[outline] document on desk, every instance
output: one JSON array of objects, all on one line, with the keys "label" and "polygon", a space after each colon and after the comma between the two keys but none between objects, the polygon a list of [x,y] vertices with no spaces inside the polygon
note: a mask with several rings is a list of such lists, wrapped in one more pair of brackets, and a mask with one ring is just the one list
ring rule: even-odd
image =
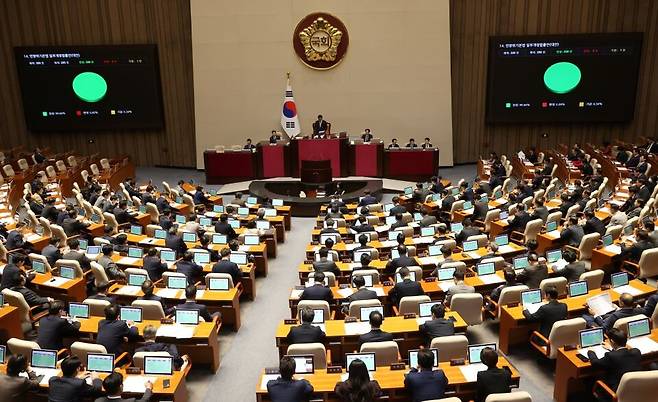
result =
[{"label": "document on desk", "polygon": [[150,377],[139,375],[125,375],[123,381],[123,391],[129,393],[135,393],[142,394],[146,391],[145,384],[148,380],[152,383],[155,383],[156,379],[155,377]]},{"label": "document on desk", "polygon": [[594,316],[601,316],[612,311],[616,309],[616,306],[612,304],[610,294],[608,293],[603,293],[587,299],[586,303],[591,310]]},{"label": "document on desk", "polygon": [[242,245],[238,247],[238,250],[242,252],[248,252],[250,250],[251,246],[247,245]]},{"label": "document on desk", "polygon": [[476,251],[472,251],[467,253],[466,254],[470,257],[468,258],[474,259],[476,260],[481,258],[482,256]]},{"label": "document on desk", "polygon": [[342,288],[337,291],[338,295],[339,294],[344,298],[346,298],[352,295],[354,292],[352,288]]},{"label": "document on desk", "polygon": [[387,225],[380,225],[375,227],[375,231],[378,233],[380,233],[388,231],[390,227]]},{"label": "document on desk", "polygon": [[384,248],[389,248],[396,247],[398,244],[396,240],[387,240],[385,241],[381,241],[381,247]]},{"label": "document on desk", "polygon": [[383,291],[385,290],[381,287],[370,287],[366,289],[370,290],[375,291],[378,297],[384,296],[387,294]]},{"label": "document on desk", "polygon": [[203,297],[205,293],[205,290],[203,289],[197,289],[196,292],[196,299],[199,299]]},{"label": "document on desk", "polygon": [[181,294],[181,289],[176,289],[164,288],[156,291],[156,295],[162,297],[162,298],[175,299],[180,299],[179,294]]},{"label": "document on desk", "polygon": [[477,374],[478,372],[487,370],[487,366],[481,363],[477,363],[475,364],[470,364],[462,366],[458,366],[461,372],[467,382],[477,382]]},{"label": "document on desk", "polygon": [[[38,376],[43,376],[38,384],[42,385],[48,385],[49,379],[60,374],[60,369],[52,369],[33,367],[34,372]],[[19,377],[29,378],[28,374],[25,372],[20,372]]]},{"label": "document on desk", "polygon": [[164,337],[180,339],[188,339],[193,337],[195,331],[196,325],[184,325],[174,324],[172,325],[161,325],[157,330],[156,336],[160,337]]},{"label": "document on desk", "polygon": [[534,303],[526,305],[523,305],[523,309],[528,311],[531,315],[532,314],[536,313],[538,309],[542,306],[546,304],[546,302],[540,302],[538,303]]},{"label": "document on desk", "polygon": [[26,240],[30,242],[35,242],[40,239],[41,239],[41,236],[37,234],[28,234],[30,235],[26,236]]},{"label": "document on desk", "polygon": [[420,317],[416,318],[417,323],[419,326],[427,322],[428,321],[432,320],[432,317],[430,316],[426,317]]},{"label": "document on desk", "polygon": [[141,259],[137,258],[127,257],[123,257],[117,261],[117,264],[122,265],[137,265],[140,260],[141,262]]},{"label": "document on desk", "polygon": [[60,287],[66,284],[70,281],[70,279],[59,277],[52,277],[51,279],[44,283],[44,285],[55,287]]},{"label": "document on desk", "polygon": [[369,322],[355,322],[351,323],[344,323],[345,331],[346,335],[361,335],[366,333],[370,331],[370,326]]},{"label": "document on desk", "polygon": [[631,347],[631,348],[635,348],[639,349],[642,354],[646,354],[653,353],[658,351],[658,343],[656,342],[648,336],[640,336],[642,337],[632,338],[627,341],[627,345]]},{"label": "document on desk", "polygon": [[298,289],[292,289],[291,291],[290,298],[293,299],[299,299],[301,296],[304,290]]},{"label": "document on desk", "polygon": [[619,286],[611,289],[614,291],[619,294],[626,293],[628,293],[634,296],[635,296],[639,295],[643,293],[642,291],[636,288],[631,285],[626,285],[622,286]]},{"label": "document on desk", "polygon": [[604,247],[604,250],[610,253],[617,254],[617,255],[621,253],[621,248],[620,246],[616,244],[614,244]]},{"label": "document on desk", "polygon": [[561,232],[558,230],[552,230],[554,231],[546,232],[545,235],[546,236],[553,240],[560,238],[560,236]]},{"label": "document on desk", "polygon": [[486,275],[478,276],[478,278],[485,284],[492,284],[501,283],[505,281],[504,279],[499,276],[495,274],[488,274],[490,275]]},{"label": "document on desk", "polygon": [[567,261],[563,259],[559,259],[559,260],[555,262],[552,266],[553,270],[558,271],[559,271],[565,268],[568,263]]},{"label": "document on desk", "polygon": [[260,385],[260,389],[263,390],[267,390],[267,383],[272,380],[275,380],[279,378],[279,374],[265,374],[262,376],[262,380]]},{"label": "document on desk", "polygon": [[432,236],[424,236],[426,237],[421,237],[413,238],[413,240],[412,240],[414,244],[430,244],[434,242],[435,240],[436,239]]},{"label": "document on desk", "polygon": [[593,351],[599,359],[603,358],[603,356],[609,351],[602,345],[598,345],[586,348],[578,349],[577,353],[582,356],[584,357],[588,357],[588,351]]},{"label": "document on desk", "polygon": [[141,288],[141,287],[137,286],[125,285],[116,290],[115,293],[121,295],[136,295],[140,292]]},{"label": "document on desk", "polygon": [[499,253],[502,254],[511,253],[516,251],[517,250],[513,247],[509,245],[503,245],[498,248]]},{"label": "document on desk", "polygon": [[453,286],[454,286],[454,281],[441,281],[437,283],[439,288],[443,291],[446,292]]},{"label": "document on desk", "polygon": [[421,265],[436,265],[444,259],[441,257],[431,256],[427,256],[429,257],[423,257],[417,258]]},{"label": "document on desk", "polygon": [[324,323],[312,323],[311,325],[319,328],[324,332],[326,332],[326,328]]}]

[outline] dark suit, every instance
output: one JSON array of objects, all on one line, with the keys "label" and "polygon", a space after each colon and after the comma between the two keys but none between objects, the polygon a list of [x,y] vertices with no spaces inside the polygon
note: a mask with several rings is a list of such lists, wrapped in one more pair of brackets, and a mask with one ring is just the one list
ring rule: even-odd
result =
[{"label": "dark suit", "polygon": [[165,247],[169,248],[175,251],[179,256],[183,254],[187,251],[187,246],[181,237],[175,234],[167,234],[165,241]]},{"label": "dark suit", "polygon": [[90,270],[90,261],[88,257],[83,253],[77,250],[71,250],[63,255],[61,259],[70,260],[74,260],[78,262],[83,270]]},{"label": "dark suit", "polygon": [[32,290],[23,286],[15,286],[10,289],[21,294],[27,303],[31,307],[35,307],[49,302],[48,297],[42,297]]},{"label": "dark suit", "polygon": [[419,326],[419,330],[420,334],[424,337],[426,346],[429,346],[432,340],[437,337],[448,336],[454,335],[455,331],[454,326],[454,321],[450,319],[439,318],[430,320]]},{"label": "dark suit", "polygon": [[197,264],[192,261],[179,260],[176,264],[176,271],[183,274],[187,277],[188,285],[194,285],[195,281],[200,278],[203,273],[203,267]]},{"label": "dark suit", "polygon": [[238,237],[235,231],[231,225],[227,223],[224,223],[220,221],[218,221],[215,225],[215,233],[227,235],[228,240],[232,240],[237,238]]},{"label": "dark suit", "polygon": [[450,194],[443,198],[441,205],[441,209],[444,211],[450,211],[453,203],[455,202],[455,197]]},{"label": "dark suit", "polygon": [[54,205],[46,205],[42,211],[41,213],[41,217],[43,217],[47,219],[51,222],[55,222],[57,218],[58,214],[58,212],[57,207],[56,209]]},{"label": "dark suit", "polygon": [[607,352],[600,360],[593,351],[588,352],[588,356],[593,367],[604,370],[604,382],[612,389],[616,391],[619,385],[622,375],[628,372],[642,371],[641,360],[641,352],[637,349],[620,348],[615,350]]},{"label": "dark suit", "polygon": [[598,233],[602,236],[605,234],[606,228],[604,223],[598,218],[595,216],[586,221],[585,225],[583,227],[584,234]]},{"label": "dark suit", "polygon": [[112,212],[119,225],[130,222],[130,215],[127,211],[127,210],[117,207],[112,211]]},{"label": "dark suit", "polygon": [[6,249],[10,251],[14,249],[22,248],[25,244],[23,236],[21,232],[17,230],[11,230],[6,237],[6,241],[5,245]]},{"label": "dark suit", "polygon": [[34,371],[28,374],[29,378],[15,376],[11,376],[4,374],[0,374],[0,402],[22,402],[26,400],[26,395],[29,390],[35,390],[39,388],[39,382]]},{"label": "dark suit", "polygon": [[576,247],[578,247],[584,235],[584,231],[582,227],[578,225],[572,225],[561,231],[560,238],[563,243]]},{"label": "dark suit", "polygon": [[573,282],[578,281],[580,277],[583,273],[587,272],[587,269],[584,263],[577,260],[576,262],[568,264],[561,270],[557,271],[557,275],[562,276],[566,278],[568,282]]},{"label": "dark suit", "polygon": [[151,390],[147,388],[144,393],[142,397],[138,399],[134,397],[128,398],[110,398],[106,396],[104,397],[97,398],[94,402],[148,402],[152,395],[152,391]]},{"label": "dark suit", "polygon": [[539,288],[540,282],[548,277],[548,271],[547,266],[538,264],[536,265],[530,265],[523,270],[518,276],[518,281],[526,285],[531,289]]},{"label": "dark suit", "polygon": [[24,275],[22,270],[12,263],[8,263],[4,268],[2,275],[2,279],[0,283],[0,289],[11,288],[20,285],[20,278]]},{"label": "dark suit", "polygon": [[156,281],[161,279],[163,273],[167,271],[168,267],[167,264],[162,262],[158,256],[151,256],[147,255],[143,257],[143,267],[148,273],[149,277],[152,281]]},{"label": "dark suit", "polygon": [[58,247],[50,244],[48,245],[42,249],[41,254],[47,259],[49,264],[54,267],[56,261],[62,258],[62,254]]},{"label": "dark suit", "polygon": [[199,316],[207,322],[212,322],[212,317],[209,313],[206,306],[192,301],[187,301],[183,303],[176,306],[177,309],[198,310],[199,312]]},{"label": "dark suit", "polygon": [[643,252],[648,249],[655,247],[653,243],[649,241],[640,240],[633,244],[632,246],[628,247],[623,243],[621,247],[622,251],[622,255],[628,259],[638,262]]},{"label": "dark suit", "polygon": [[337,278],[340,274],[340,271],[335,262],[327,260],[325,261],[317,261],[313,262],[313,270],[317,272],[332,272]]},{"label": "dark suit", "polygon": [[437,371],[427,370],[418,371],[413,367],[410,372],[405,377],[404,383],[407,390],[411,395],[413,402],[420,402],[430,400],[443,398],[448,382],[447,378],[442,370],[435,370]]},{"label": "dark suit", "polygon": [[287,336],[288,344],[305,343],[323,343],[327,337],[324,332],[321,328],[312,325],[308,323],[302,323],[301,325],[291,328]]},{"label": "dark suit", "polygon": [[196,204],[204,204],[204,205],[209,203],[209,201],[208,199],[203,192],[199,191],[197,191],[194,195],[193,200],[195,205]]},{"label": "dark suit", "polygon": [[331,289],[321,284],[316,283],[312,286],[305,288],[300,297],[300,300],[324,300],[328,302],[332,302],[334,298]]},{"label": "dark suit", "polygon": [[135,353],[140,352],[161,352],[163,351],[169,353],[174,359],[174,366],[178,371],[184,363],[183,359],[181,358],[176,345],[159,342],[146,342],[142,346],[135,349]]},{"label": "dark suit", "polygon": [[346,302],[348,305],[353,301],[359,300],[363,300],[378,299],[377,293],[375,291],[368,289],[364,287],[359,289],[351,295],[347,297]]},{"label": "dark suit", "polygon": [[241,270],[237,264],[228,260],[221,260],[214,264],[211,272],[216,273],[221,273],[230,274],[232,279],[235,286],[241,282],[242,274]]},{"label": "dark suit", "polygon": [[602,317],[597,317],[596,322],[600,324],[606,332],[613,328],[616,321],[620,319],[629,317],[644,313],[642,308],[627,307],[625,308],[621,308],[606,315]]},{"label": "dark suit", "polygon": [[269,396],[272,402],[303,402],[309,400],[313,393],[313,386],[305,379],[288,381],[280,378],[268,381],[267,388]]},{"label": "dark suit", "polygon": [[313,134],[326,134],[329,124],[327,121],[323,120],[316,120],[313,124],[312,126],[313,130]]},{"label": "dark suit", "polygon": [[652,295],[645,303],[644,307],[642,308],[643,310],[643,314],[648,317],[651,317],[658,303],[658,294],[654,295]]},{"label": "dark suit", "polygon": [[54,376],[49,379],[48,396],[49,402],[77,402],[82,400],[85,398],[98,396],[102,394],[102,381],[98,378],[93,380],[92,385],[88,385],[85,380],[81,378],[63,377]]},{"label": "dark suit", "polygon": [[471,236],[478,235],[480,234],[480,230],[476,227],[464,227],[461,232],[457,235],[455,239],[456,239],[457,243],[462,243]]},{"label": "dark suit", "polygon": [[389,274],[394,274],[397,269],[403,267],[416,266],[417,264],[414,258],[408,256],[404,255],[393,259],[387,263],[385,268],[384,273]]},{"label": "dark suit", "polygon": [[426,215],[420,220],[419,225],[422,227],[427,227],[433,225],[437,223],[437,219],[435,216],[431,215]]},{"label": "dark suit", "polygon": [[547,339],[555,322],[566,319],[567,317],[567,305],[556,300],[553,300],[548,303],[540,307],[536,312],[532,314],[527,310],[523,310],[523,313],[526,319],[531,322],[540,322],[540,327],[539,332]]},{"label": "dark suit", "polygon": [[512,220],[509,220],[509,224],[508,229],[509,232],[516,231],[523,233],[527,224],[533,218],[525,211],[516,214]]},{"label": "dark suit", "polygon": [[367,206],[372,204],[376,204],[377,203],[377,199],[374,196],[370,195],[366,195],[368,196],[364,196],[359,202],[358,205],[359,207],[363,206]]},{"label": "dark suit", "polygon": [[549,213],[548,209],[544,206],[540,206],[540,207],[535,208],[531,216],[531,219],[541,219],[545,222],[549,214]]},{"label": "dark suit", "polygon": [[98,325],[98,334],[96,343],[105,346],[108,353],[114,353],[117,357],[123,350],[124,337],[127,337],[130,341],[136,339],[139,335],[136,327],[130,327],[123,321],[119,320],[109,321],[103,318]]},{"label": "dark suit", "polygon": [[484,220],[489,209],[488,205],[486,202],[478,201],[476,202],[475,202],[473,207],[474,207],[473,213],[471,217],[471,220]]},{"label": "dark suit", "polygon": [[397,305],[403,297],[424,295],[425,293],[420,283],[420,282],[413,281],[410,279],[405,279],[401,282],[396,283],[394,287],[390,290],[388,294],[390,299],[393,304]]},{"label": "dark suit", "polygon": [[366,223],[358,226],[352,226],[351,229],[358,233],[373,232],[375,231],[374,226],[371,225]]},{"label": "dark suit", "polygon": [[64,347],[63,338],[77,336],[80,328],[80,322],[70,322],[65,318],[54,315],[48,315],[39,320],[39,330],[37,339],[37,343],[44,349],[60,350]]},{"label": "dark suit", "polygon": [[389,215],[392,216],[393,216],[399,213],[402,214],[407,212],[406,208],[400,205],[397,205],[390,209],[389,211]]},{"label": "dark suit", "polygon": [[371,331],[367,333],[360,335],[359,340],[359,349],[363,343],[371,342],[375,342],[394,341],[393,334],[385,332],[380,329],[371,329]]},{"label": "dark suit", "polygon": [[156,200],[155,204],[159,212],[161,213],[166,209],[170,209],[170,207],[169,203],[166,199],[165,197],[161,196]]},{"label": "dark suit", "polygon": [[167,231],[173,226],[173,222],[171,218],[163,215],[159,217],[159,224],[162,228],[163,230]]},{"label": "dark suit", "polygon": [[478,372],[476,385],[477,393],[476,402],[485,402],[488,395],[496,393],[509,393],[511,385],[511,373],[508,369],[494,368],[490,368],[486,370]]}]

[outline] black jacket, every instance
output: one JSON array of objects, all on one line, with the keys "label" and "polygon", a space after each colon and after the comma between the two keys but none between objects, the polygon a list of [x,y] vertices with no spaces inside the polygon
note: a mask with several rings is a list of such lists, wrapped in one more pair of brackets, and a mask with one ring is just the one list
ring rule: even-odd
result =
[{"label": "black jacket", "polygon": [[233,280],[234,286],[241,282],[242,274],[241,270],[237,264],[228,260],[221,260],[214,264],[211,272],[216,273],[221,273],[230,274]]},{"label": "black jacket", "polygon": [[396,283],[394,287],[390,290],[388,294],[392,304],[398,305],[399,302],[403,297],[424,295],[425,293],[420,282],[414,281],[410,279],[406,279],[401,282]]},{"label": "black jacket", "polygon": [[393,259],[387,263],[385,268],[384,273],[389,274],[394,274],[396,270],[401,267],[405,267],[414,266],[418,265],[414,258],[404,255]]},{"label": "black jacket", "polygon": [[85,380],[81,378],[77,378],[53,376],[49,379],[48,396],[49,402],[77,402],[85,398],[98,396],[102,394],[102,381],[98,379],[93,380],[92,385],[88,385]]},{"label": "black jacket", "polygon": [[11,290],[15,291],[21,294],[29,306],[32,307],[42,305],[49,302],[47,297],[42,297],[32,290],[24,286],[16,286],[11,288]]},{"label": "black jacket", "polygon": [[124,209],[117,207],[112,211],[112,212],[119,225],[130,222],[131,218],[130,214]]},{"label": "black jacket", "polygon": [[367,333],[360,335],[359,340],[359,349],[363,343],[371,342],[375,342],[394,341],[393,334],[385,332],[380,329],[371,329],[371,331]]},{"label": "black jacket", "polygon": [[268,395],[272,402],[304,402],[309,400],[313,393],[313,386],[305,379],[288,381],[280,378],[268,381],[267,385]]},{"label": "black jacket", "polygon": [[307,323],[302,323],[301,325],[291,328],[287,336],[287,340],[288,344],[305,343],[323,343],[326,338],[324,331],[320,328]]},{"label": "black jacket", "polygon": [[317,261],[313,262],[313,270],[317,272],[333,272],[336,277],[340,276],[340,271],[338,267],[334,261],[330,261],[329,260],[325,261]]},{"label": "black jacket", "polygon": [[20,285],[20,278],[25,274],[14,264],[9,262],[4,268],[2,274],[2,278],[0,284],[0,289],[11,288]]},{"label": "black jacket", "polygon": [[477,393],[476,402],[485,402],[488,395],[495,393],[509,393],[512,382],[511,373],[508,369],[500,368],[489,368],[488,370],[477,372],[477,381],[476,385]]},{"label": "black jacket", "polygon": [[331,289],[321,284],[316,283],[312,286],[305,288],[300,297],[300,300],[324,300],[328,302],[333,302],[333,294]]},{"label": "black jacket", "polygon": [[164,230],[168,231],[173,225],[174,224],[171,218],[163,215],[159,217],[159,224],[162,228]]},{"label": "black jacket", "polygon": [[539,332],[547,339],[555,322],[566,319],[568,310],[566,304],[553,300],[546,304],[541,306],[535,313],[531,314],[527,310],[523,310],[523,313],[527,320],[531,322],[540,322],[540,327]]},{"label": "black jacket", "polygon": [[576,247],[578,247],[584,235],[584,231],[583,228],[577,225],[572,225],[561,231],[560,238],[563,243]]},{"label": "black jacket", "polygon": [[640,240],[633,244],[632,246],[628,247],[623,243],[621,247],[622,251],[622,255],[628,259],[638,262],[643,252],[648,249],[655,247],[653,243],[649,241]]},{"label": "black jacket", "polygon": [[42,249],[41,253],[48,261],[48,263],[52,266],[50,267],[55,266],[55,262],[60,259],[62,258],[62,254],[58,247],[54,245],[49,244]]},{"label": "black jacket", "polygon": [[87,225],[80,221],[71,217],[64,219],[61,226],[67,236],[71,236],[78,235],[85,229]]},{"label": "black jacket", "polygon": [[187,251],[187,246],[181,237],[175,234],[167,234],[165,241],[165,247],[169,248],[175,251],[179,257]]},{"label": "black jacket", "polygon": [[152,395],[152,389],[146,389],[142,397],[138,399],[134,397],[128,398],[110,398],[106,396],[97,398],[94,402],[145,402],[149,401]]},{"label": "black jacket", "polygon": [[533,218],[525,211],[521,212],[523,213],[516,214],[512,220],[509,220],[509,224],[508,229],[509,232],[516,231],[523,233],[527,224]]},{"label": "black jacket", "polygon": [[126,337],[130,340],[134,340],[139,336],[137,327],[130,327],[123,321],[119,320],[109,321],[103,318],[98,325],[98,334],[96,343],[105,346],[107,353],[112,353],[118,356],[123,350],[124,337]]},{"label": "black jacket", "polygon": [[203,267],[191,261],[180,260],[176,264],[176,271],[185,275],[188,281],[188,285],[194,285],[195,281],[200,278],[203,273]]},{"label": "black jacket", "polygon": [[450,319],[439,318],[430,320],[419,326],[419,331],[425,340],[425,343],[428,347],[431,343],[432,339],[437,337],[448,336],[454,335],[455,331],[454,325],[454,321]]},{"label": "black jacket", "polygon": [[486,202],[478,201],[474,203],[474,208],[473,213],[471,217],[471,220],[475,221],[476,220],[484,220],[489,209],[488,205]]},{"label": "black jacket", "polygon": [[377,293],[375,291],[368,289],[364,287],[364,288],[359,289],[351,295],[347,297],[346,301],[348,304],[356,300],[363,300],[378,299]]},{"label": "black jacket", "polygon": [[471,236],[478,235],[480,234],[480,230],[476,227],[470,226],[472,227],[464,227],[461,232],[457,235],[455,239],[456,239],[457,243],[462,243],[466,240]]},{"label": "black jacket", "polygon": [[448,380],[443,370],[427,370],[419,371],[413,368],[405,378],[404,383],[407,390],[411,395],[413,402],[419,402],[443,398],[448,384]]},{"label": "black jacket", "polygon": [[80,326],[80,322],[70,322],[66,319],[55,315],[48,315],[39,320],[39,326],[37,342],[42,349],[59,350],[63,348],[63,338],[68,337],[73,337],[78,335]]},{"label": "black jacket", "polygon": [[198,310],[199,312],[199,317],[203,318],[207,322],[212,322],[212,317],[209,313],[205,305],[196,303],[196,302],[187,301],[183,303],[176,306],[177,309]]},{"label": "black jacket", "polygon": [[230,224],[221,222],[222,221],[218,221],[215,225],[215,233],[227,235],[228,240],[232,240],[237,238],[238,236],[233,228]]},{"label": "black jacket", "polygon": [[25,244],[23,236],[21,232],[17,230],[12,230],[7,234],[5,246],[8,251],[15,249],[22,248]]},{"label": "black jacket", "polygon": [[557,275],[562,276],[566,278],[568,282],[573,282],[578,281],[580,277],[583,273],[587,272],[587,269],[583,262],[577,261],[576,262],[568,264],[561,270],[557,272]]},{"label": "black jacket", "polygon": [[523,270],[517,277],[518,281],[526,285],[531,289],[539,288],[540,282],[548,277],[548,270],[545,264],[538,264],[536,265],[530,265]]},{"label": "black jacket", "polygon": [[605,234],[606,228],[604,223],[598,218],[595,216],[587,220],[583,228],[585,234],[598,233],[602,236]]},{"label": "black jacket", "polygon": [[606,353],[603,358],[599,359],[594,352],[589,351],[588,356],[593,368],[604,370],[604,382],[612,389],[616,391],[619,385],[622,375],[628,372],[642,371],[641,361],[642,357],[641,352],[637,349],[620,348]]},{"label": "black jacket", "polygon": [[148,273],[150,280],[155,281],[162,279],[162,274],[168,270],[167,264],[162,262],[158,256],[151,256],[147,255],[143,257],[143,267]]}]

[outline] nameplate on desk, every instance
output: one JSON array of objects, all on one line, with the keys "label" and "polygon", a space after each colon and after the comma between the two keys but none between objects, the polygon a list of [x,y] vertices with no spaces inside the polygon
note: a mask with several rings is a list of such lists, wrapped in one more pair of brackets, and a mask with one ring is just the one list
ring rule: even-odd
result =
[{"label": "nameplate on desk", "polygon": [[426,282],[434,282],[438,279],[435,277],[427,277],[423,279],[425,283]]},{"label": "nameplate on desk", "polygon": [[564,350],[567,351],[575,350],[577,349],[577,345],[573,344],[568,344],[564,345]]},{"label": "nameplate on desk", "polygon": [[137,375],[141,374],[141,369],[138,367],[130,367],[126,368],[126,374],[137,374]]},{"label": "nameplate on desk", "polygon": [[391,281],[383,281],[382,284],[384,286],[393,286],[393,282]]},{"label": "nameplate on desk", "polygon": [[450,366],[456,366],[465,365],[465,359],[461,358],[459,359],[451,359],[450,362]]},{"label": "nameplate on desk", "polygon": [[295,319],[284,319],[284,324],[287,325],[294,325],[298,323],[299,322]]},{"label": "nameplate on desk", "polygon": [[266,367],[264,370],[266,375],[271,375],[278,374],[280,373],[279,368],[275,367]]},{"label": "nameplate on desk", "polygon": [[160,321],[161,324],[173,324],[174,322],[175,321],[171,318],[168,318],[164,317],[166,318],[161,318]]},{"label": "nameplate on desk", "polygon": [[340,366],[327,366],[326,370],[328,374],[335,373],[342,373],[342,367]]},{"label": "nameplate on desk", "polygon": [[519,306],[519,303],[517,302],[515,303],[510,303],[505,306],[512,308],[515,307],[517,307]]},{"label": "nameplate on desk", "polygon": [[400,370],[405,370],[406,368],[406,367],[405,363],[391,363],[390,368],[391,371]]},{"label": "nameplate on desk", "polygon": [[347,239],[343,242],[346,244],[352,244],[355,242],[351,239]]},{"label": "nameplate on desk", "polygon": [[404,315],[404,319],[414,319],[416,318],[416,314],[414,313],[405,313]]},{"label": "nameplate on desk", "polygon": [[306,265],[312,265],[313,263],[313,261],[311,260],[305,260],[304,263]]},{"label": "nameplate on desk", "polygon": [[345,317],[344,322],[347,323],[353,323],[357,322],[357,318],[355,317],[351,317],[347,316],[349,317]]}]

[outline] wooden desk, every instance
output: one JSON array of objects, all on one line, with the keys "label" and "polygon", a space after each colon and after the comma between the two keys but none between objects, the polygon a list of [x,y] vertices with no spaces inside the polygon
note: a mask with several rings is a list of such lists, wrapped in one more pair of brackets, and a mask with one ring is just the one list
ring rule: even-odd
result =
[{"label": "wooden desk", "polygon": [[5,344],[9,338],[16,338],[23,339],[23,332],[21,326],[21,321],[18,308],[8,305],[4,305],[0,307],[0,343]]},{"label": "wooden desk", "polygon": [[[384,331],[392,333],[397,340],[400,350],[401,356],[406,356],[409,349],[416,349],[426,341],[420,336],[418,323],[416,319],[406,319],[402,316],[396,316],[394,317],[385,317],[381,329]],[[345,353],[350,353],[358,349],[358,342],[359,334],[347,334],[344,320],[327,320],[325,323],[326,343],[329,349],[331,349],[334,362],[341,362]],[[276,345],[279,350],[279,357],[285,356],[287,350],[288,344],[286,339],[291,327],[298,325],[286,325],[282,320],[276,329]],[[456,321],[454,322],[456,332],[465,332],[467,327],[466,323],[460,315],[456,312],[446,312],[446,317],[454,317]]]},{"label": "wooden desk", "polygon": [[68,301],[75,301],[79,302],[84,300],[87,296],[86,291],[86,281],[85,277],[72,279],[59,286],[54,286],[48,282],[54,277],[51,273],[41,274],[37,273],[35,277],[28,285],[29,287],[33,289],[42,296],[47,296]]},{"label": "wooden desk", "polygon": [[[585,385],[585,380],[599,374],[597,370],[593,369],[589,362],[584,362],[577,357],[577,350],[566,351],[562,347],[558,351],[555,373],[555,380],[553,397],[556,402],[568,402],[569,396],[574,394],[578,389],[582,390]],[[647,365],[651,362],[658,361],[658,354],[654,353],[650,354],[642,355],[642,359],[643,365]],[[658,329],[653,329],[650,336],[654,341],[658,341]]]},{"label": "wooden desk", "polygon": [[[503,306],[501,310],[499,332],[499,348],[504,353],[510,353],[511,348],[515,345],[528,342],[530,331],[537,328],[539,324],[533,323],[528,323],[523,315],[523,307],[519,306],[513,307]],[[567,304],[569,317],[572,318],[586,312],[587,308],[585,304],[588,298],[595,296],[604,292],[609,292],[612,302],[618,302],[620,294],[611,289],[606,290],[596,289],[591,291],[586,295],[575,297],[568,297],[559,301]],[[656,292],[656,289],[645,284],[638,280],[634,280],[629,283],[634,287],[642,291],[640,295],[634,297],[637,299],[642,299],[647,297]]]},{"label": "wooden desk", "polygon": [[[221,324],[216,320],[210,322],[200,322],[196,327],[192,338],[184,339],[158,337],[158,340],[176,345],[181,355],[185,354],[189,355],[194,365],[209,365],[214,374],[220,366],[220,354],[218,338],[218,334]],[[81,320],[80,332],[89,335],[95,340],[98,332],[98,323],[104,318],[100,317],[89,317],[91,318]],[[140,335],[143,335],[143,329],[148,325],[152,325],[158,328],[163,325],[160,321],[150,320],[146,320],[141,323],[136,324]]]},{"label": "wooden desk", "polygon": [[[385,400],[390,401],[409,401],[410,397],[404,386],[404,377],[409,370],[392,370],[388,367],[377,367],[376,371],[372,374],[372,378],[378,382],[383,391]],[[328,373],[324,370],[316,370],[313,374],[301,376],[298,375],[294,378],[306,378],[314,388],[314,399],[320,399],[324,401],[337,401],[334,391],[336,384],[341,381],[341,373]],[[448,380],[448,390],[449,396],[457,396],[465,400],[471,400],[475,395],[475,383],[467,381],[458,366],[452,366],[447,362],[443,362],[438,364],[444,372]],[[503,355],[499,357],[498,367],[509,367],[512,372],[513,385],[518,386],[520,374]],[[266,389],[261,389],[264,373],[263,371],[256,385],[256,393],[257,401],[270,401]]]}]

